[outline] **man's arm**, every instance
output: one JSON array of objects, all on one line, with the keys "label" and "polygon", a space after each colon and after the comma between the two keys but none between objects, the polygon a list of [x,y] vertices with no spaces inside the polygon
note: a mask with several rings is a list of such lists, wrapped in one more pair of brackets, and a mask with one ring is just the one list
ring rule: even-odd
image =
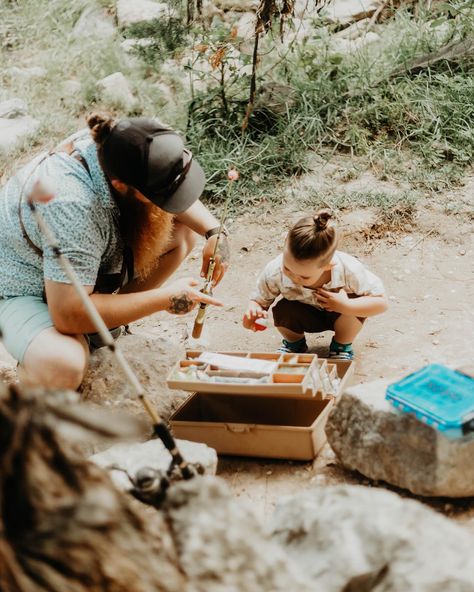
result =
[{"label": "man's arm", "polygon": [[[200,200],[198,200],[184,212],[176,215],[176,219],[202,236],[208,231],[219,226],[220,222],[213,216]],[[229,266],[230,252],[228,241],[225,235],[221,234],[213,277],[215,284],[219,283]],[[203,251],[202,261],[201,276],[206,276],[210,259],[214,252],[215,246],[217,239],[217,233],[206,240]]]},{"label": "man's arm", "polygon": [[[165,288],[159,288],[146,291],[126,294],[92,294],[93,286],[85,286],[87,293],[107,326],[111,328],[129,323],[159,311],[166,311],[173,314],[185,314],[193,309],[196,304],[200,302],[221,306],[222,302],[197,290],[198,282],[190,278],[184,278],[174,282]],[[48,306],[55,328],[59,331],[66,334],[81,334],[97,331],[73,285],[46,280],[45,285]]]}]

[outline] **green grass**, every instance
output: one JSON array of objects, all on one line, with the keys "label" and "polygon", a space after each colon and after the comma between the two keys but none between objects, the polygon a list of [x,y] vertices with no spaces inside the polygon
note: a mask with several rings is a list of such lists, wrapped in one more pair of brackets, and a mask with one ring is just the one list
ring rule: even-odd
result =
[{"label": "green grass", "polygon": [[[84,124],[84,115],[94,108],[112,110],[117,116],[140,115],[155,116],[186,134],[188,143],[207,173],[206,199],[217,204],[226,190],[225,172],[233,165],[242,173],[234,200],[235,207],[254,206],[262,200],[273,203],[284,198],[286,183],[306,170],[308,150],[324,154],[342,152],[357,157],[358,167],[370,166],[381,179],[408,182],[417,192],[440,192],[461,182],[464,172],[474,160],[474,70],[472,58],[459,58],[411,73],[403,70],[414,58],[439,49],[450,41],[474,36],[474,10],[471,3],[454,0],[435,5],[428,13],[420,3],[416,10],[400,9],[382,25],[374,28],[382,40],[349,54],[330,50],[331,26],[316,18],[314,36],[303,44],[293,44],[282,61],[269,35],[262,41],[258,83],[279,82],[292,88],[293,102],[277,112],[256,106],[245,134],[240,131],[249,91],[248,55],[238,54],[239,43],[225,26],[187,29],[176,20],[158,21],[134,27],[113,39],[75,40],[70,34],[83,9],[91,3],[59,0],[4,1],[0,6],[1,65],[0,100],[18,96],[27,101],[30,115],[42,121],[38,133],[11,157],[0,156],[0,168],[8,173],[25,154],[43,146],[50,146]],[[220,86],[216,71],[197,70],[196,51],[178,68],[168,61],[184,54],[201,42],[214,49],[228,43],[236,60],[225,57],[227,77],[224,87]],[[127,77],[138,100],[132,113],[102,101],[96,87],[97,80],[119,70]],[[10,80],[4,71],[11,66],[45,66],[48,76],[33,83]],[[119,46],[124,37],[153,38],[155,44],[136,53],[141,61],[126,56]],[[347,197],[347,203],[379,202],[382,213],[396,207],[384,193]],[[71,96],[63,92],[63,81],[72,79],[81,82],[81,91]],[[116,5],[112,0],[97,0],[97,4],[112,13]],[[341,183],[358,176],[358,169],[348,170]],[[169,99],[164,84],[177,96],[177,102]],[[204,80],[208,87],[199,91],[197,83]],[[398,194],[402,204],[408,203],[404,194]]]}]

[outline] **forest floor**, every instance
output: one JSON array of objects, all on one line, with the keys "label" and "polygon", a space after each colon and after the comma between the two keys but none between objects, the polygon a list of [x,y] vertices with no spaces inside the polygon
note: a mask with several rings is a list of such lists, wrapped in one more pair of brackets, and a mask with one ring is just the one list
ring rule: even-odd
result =
[{"label": "forest floor", "polygon": [[[472,363],[474,351],[472,340],[474,333],[474,272],[472,218],[472,203],[474,192],[474,176],[467,175],[463,186],[421,201],[410,223],[396,231],[379,224],[375,209],[354,209],[340,214],[339,224],[345,236],[339,248],[358,257],[385,282],[391,308],[386,313],[369,320],[355,343],[356,367],[352,383],[368,382],[379,378],[398,379],[428,363],[441,362],[454,367]],[[313,172],[293,182],[286,202],[278,206],[268,204],[230,219],[233,259],[228,273],[214,293],[225,303],[224,307],[208,309],[205,330],[210,349],[216,351],[275,351],[281,339],[274,329],[253,333],[242,328],[241,321],[248,297],[261,270],[268,261],[280,253],[288,227],[303,214],[319,206],[304,199],[308,188],[321,183],[319,172]],[[283,496],[293,494],[312,484],[353,483],[370,484],[366,478],[339,468],[327,444],[313,463],[221,457],[217,473],[227,481],[235,495],[255,511],[262,521],[271,514],[277,500]],[[160,313],[134,324],[131,330],[151,332],[174,338],[183,336],[193,322],[194,314],[179,318]],[[426,500],[431,505],[446,514],[460,519],[474,529],[474,500]],[[382,184],[367,171],[358,179],[344,184],[344,190],[372,189]],[[198,245],[176,276],[197,276],[200,268],[200,245]],[[310,350],[326,357],[331,333],[309,337]],[[0,350],[0,363],[12,361],[4,350]],[[455,204],[455,212],[446,213],[446,204]]]}]

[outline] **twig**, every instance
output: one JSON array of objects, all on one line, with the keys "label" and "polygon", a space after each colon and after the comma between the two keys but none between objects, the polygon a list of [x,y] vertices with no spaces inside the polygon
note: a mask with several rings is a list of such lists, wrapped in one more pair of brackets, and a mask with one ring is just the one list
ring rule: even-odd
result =
[{"label": "twig", "polygon": [[424,235],[413,245],[404,253],[402,254],[405,256],[407,255],[416,247],[430,235],[435,231],[435,228],[432,228]]}]

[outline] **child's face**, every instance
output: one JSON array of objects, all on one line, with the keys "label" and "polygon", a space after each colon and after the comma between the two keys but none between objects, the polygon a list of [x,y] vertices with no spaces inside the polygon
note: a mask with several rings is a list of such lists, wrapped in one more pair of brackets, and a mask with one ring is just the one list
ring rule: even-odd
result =
[{"label": "child's face", "polygon": [[320,260],[316,259],[296,260],[286,245],[283,252],[283,260],[282,269],[284,274],[292,280],[295,284],[309,287],[318,282],[322,275],[333,267],[333,263],[322,264]]}]

